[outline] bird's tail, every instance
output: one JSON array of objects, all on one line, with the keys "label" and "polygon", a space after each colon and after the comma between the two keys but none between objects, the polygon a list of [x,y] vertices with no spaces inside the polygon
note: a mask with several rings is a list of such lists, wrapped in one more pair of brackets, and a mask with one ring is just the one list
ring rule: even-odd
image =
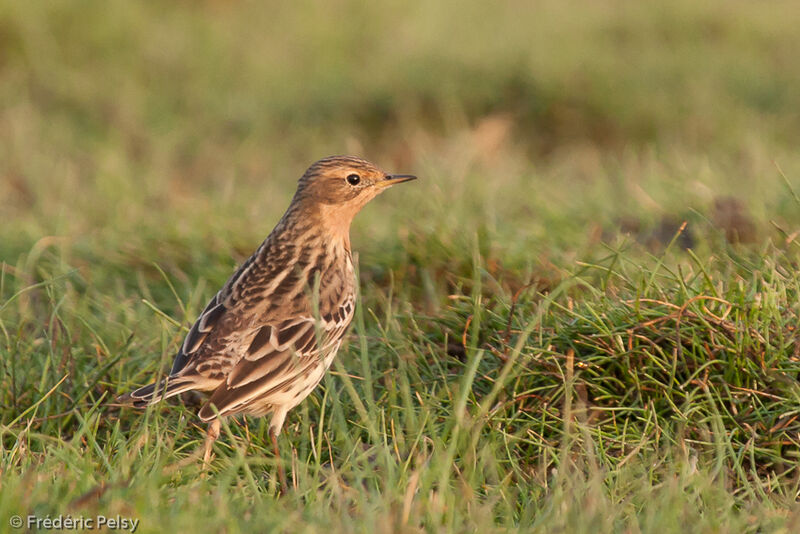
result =
[{"label": "bird's tail", "polygon": [[125,394],[118,397],[117,401],[122,404],[131,405],[138,408],[142,408],[156,403],[167,398],[177,395],[189,390],[195,389],[197,385],[193,380],[183,377],[168,377],[158,382],[144,386],[134,391]]}]

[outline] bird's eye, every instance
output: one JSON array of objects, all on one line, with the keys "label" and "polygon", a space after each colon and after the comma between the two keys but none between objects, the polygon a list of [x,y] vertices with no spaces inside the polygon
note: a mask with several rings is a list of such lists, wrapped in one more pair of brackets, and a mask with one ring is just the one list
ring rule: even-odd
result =
[{"label": "bird's eye", "polygon": [[354,186],[359,184],[361,180],[361,177],[357,174],[351,174],[346,177],[346,179],[349,184]]}]

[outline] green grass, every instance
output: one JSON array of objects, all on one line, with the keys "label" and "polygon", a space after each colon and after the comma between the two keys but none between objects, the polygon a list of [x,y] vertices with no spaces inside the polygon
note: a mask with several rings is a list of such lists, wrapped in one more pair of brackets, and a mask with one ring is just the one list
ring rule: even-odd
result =
[{"label": "green grass", "polygon": [[[793,532],[800,529],[800,386],[800,271],[800,155],[800,72],[794,60],[800,41],[795,3],[696,2],[592,3],[567,0],[507,5],[386,2],[372,7],[339,0],[318,9],[242,3],[0,2],[0,526],[13,515],[139,518],[139,533],[181,528],[221,532],[531,531],[536,532]],[[203,304],[268,233],[288,203],[299,174],[315,159],[335,153],[358,153],[395,172],[414,172],[421,179],[383,195],[357,217],[353,230],[361,287],[357,319],[332,371],[315,393],[288,416],[281,460],[292,470],[296,490],[279,499],[266,419],[227,420],[209,476],[193,456],[204,438],[193,397],[140,411],[112,406],[114,397],[162,373]]]}]

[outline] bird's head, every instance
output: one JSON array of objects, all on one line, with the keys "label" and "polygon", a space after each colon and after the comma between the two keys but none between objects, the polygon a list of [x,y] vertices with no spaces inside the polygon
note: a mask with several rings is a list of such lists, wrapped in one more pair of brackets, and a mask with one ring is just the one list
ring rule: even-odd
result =
[{"label": "bird's head", "polygon": [[415,176],[402,174],[388,174],[370,162],[353,156],[332,156],[318,161],[311,166],[300,179],[293,203],[301,205],[307,210],[320,215],[323,223],[332,230],[346,233],[353,218],[363,206],[380,193],[393,185],[415,179]]}]

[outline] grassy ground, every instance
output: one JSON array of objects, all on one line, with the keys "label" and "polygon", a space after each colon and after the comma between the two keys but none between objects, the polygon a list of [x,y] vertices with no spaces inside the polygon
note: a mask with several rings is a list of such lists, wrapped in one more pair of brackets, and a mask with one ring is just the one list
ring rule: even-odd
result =
[{"label": "grassy ground", "polygon": [[[138,533],[181,528],[219,531],[364,532],[425,531],[642,532],[792,532],[800,529],[800,386],[798,235],[800,228],[800,69],[797,64],[799,6],[792,2],[563,2],[458,5],[329,2],[318,10],[242,3],[138,3],[121,1],[68,3],[1,2],[0,17],[0,525],[14,515],[139,518]],[[228,420],[210,476],[202,477],[194,453],[204,438],[192,397],[141,412],[111,406],[114,397],[163,372],[200,307],[270,230],[287,204],[296,180],[311,161],[335,152],[362,154],[392,171],[417,173],[421,180],[392,190],[364,210],[353,227],[353,246],[359,253],[361,292],[357,318],[332,374],[286,421],[281,461],[292,467],[296,491],[277,499],[266,420]]]}]

